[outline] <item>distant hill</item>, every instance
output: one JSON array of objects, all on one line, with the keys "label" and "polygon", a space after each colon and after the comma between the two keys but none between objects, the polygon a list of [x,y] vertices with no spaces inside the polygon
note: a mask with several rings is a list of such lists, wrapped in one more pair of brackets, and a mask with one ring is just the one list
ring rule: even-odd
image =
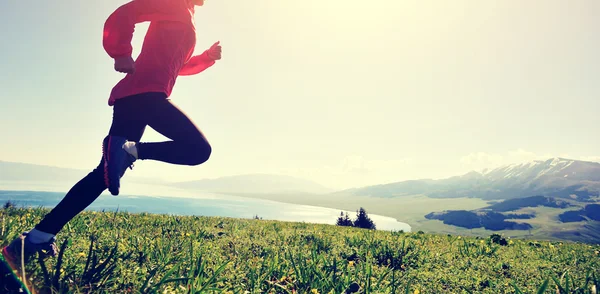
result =
[{"label": "distant hill", "polygon": [[[533,214],[509,214],[505,212],[514,211],[524,208],[542,206],[556,208],[564,208],[572,206],[565,201],[551,197],[541,196],[531,196],[522,198],[505,200],[483,208],[471,211],[461,210],[437,212],[433,212],[425,215],[425,219],[436,220],[440,220],[445,224],[466,228],[483,228],[496,231],[501,230],[525,230],[533,228],[529,223],[518,223],[506,221],[508,219],[530,219],[536,216]],[[566,216],[570,219],[575,219],[571,212]],[[595,212],[594,207],[588,210]],[[587,210],[580,212],[585,214]]]},{"label": "distant hill", "polygon": [[541,206],[557,208],[566,208],[570,206],[568,202],[551,197],[541,196],[531,196],[522,198],[510,199],[494,204],[483,209],[487,209],[498,212],[503,212],[512,211],[527,207],[534,207]]},{"label": "distant hill", "polygon": [[552,233],[552,237],[564,240],[569,240],[577,242],[589,243],[594,244],[600,244],[600,221],[590,221],[584,223],[584,225],[575,229],[571,229],[563,230],[556,232]]},{"label": "distant hill", "polygon": [[457,211],[450,211],[438,213],[436,212],[428,214],[424,217],[427,219],[434,220],[440,220],[445,224],[452,225],[469,229],[478,228],[483,228],[494,231],[505,230],[527,230],[533,227],[527,223],[518,223],[505,220],[508,219],[523,219],[532,218],[532,215],[503,215],[505,214],[489,211],[477,212],[462,210]]},{"label": "distant hill", "polygon": [[249,174],[247,175],[241,175],[191,181],[176,183],[172,184],[172,186],[185,189],[219,193],[252,194],[257,193],[268,194],[283,193],[281,194],[292,193],[303,193],[318,194],[331,192],[332,190],[312,181],[283,175],[257,174]]},{"label": "distant hill", "polygon": [[72,180],[78,179],[90,172],[84,170],[64,168],[40,165],[22,163],[12,162],[0,161],[0,180],[7,181],[39,181]]},{"label": "distant hill", "polygon": [[[88,170],[80,169],[64,168],[42,165],[14,162],[0,161],[0,184],[4,181],[9,182],[13,181],[27,183],[54,182],[75,183],[92,171],[92,167]],[[126,180],[136,183],[160,184],[165,183],[165,181],[154,178],[137,177],[134,175],[129,175]]]},{"label": "distant hill", "polygon": [[[303,193],[318,194],[331,192],[332,190],[317,183],[304,179],[281,175],[256,174],[223,177],[214,179],[205,179],[194,181],[171,183],[159,179],[138,177],[134,175],[127,176],[127,181],[133,183],[142,184],[161,185],[167,187],[173,187],[195,191],[222,193],[251,194],[292,193]],[[13,181],[27,184],[60,182],[65,184],[67,188],[74,184],[92,170],[87,170],[64,168],[24,163],[0,161],[0,189],[2,186],[2,182],[9,182]]]},{"label": "distant hill", "polygon": [[573,206],[566,201],[546,196],[534,196],[522,198],[505,200],[483,208],[469,211],[465,210],[453,210],[437,212],[433,212],[425,215],[425,219],[442,221],[445,224],[468,229],[479,228],[483,228],[494,231],[509,230],[528,230],[534,227],[526,222],[514,222],[509,220],[522,219],[531,219],[536,218],[535,213],[506,213],[512,211],[517,211],[523,208],[543,206],[559,209],[563,209],[564,212],[557,217],[559,221],[555,224],[566,223],[581,222],[577,228],[565,226],[559,229],[555,229],[550,232],[550,235],[556,238],[567,240],[596,243],[600,242],[600,223],[600,204],[587,204],[581,209],[576,211],[564,209]]},{"label": "distant hill", "polygon": [[336,192],[354,195],[381,197],[399,197],[418,194],[422,194],[430,197],[439,198],[472,197],[490,200],[495,199],[505,199],[525,197],[536,195],[550,196],[587,201],[596,196],[600,190],[600,163],[573,160],[561,158],[553,158],[543,161],[534,161],[526,163],[509,165],[490,170],[486,170],[479,172],[474,171],[463,175],[440,180],[412,180],[352,189]]},{"label": "distant hill", "polygon": [[568,211],[558,216],[561,222],[577,222],[591,220],[596,221],[600,221],[600,204],[588,204],[583,209],[576,211]]}]

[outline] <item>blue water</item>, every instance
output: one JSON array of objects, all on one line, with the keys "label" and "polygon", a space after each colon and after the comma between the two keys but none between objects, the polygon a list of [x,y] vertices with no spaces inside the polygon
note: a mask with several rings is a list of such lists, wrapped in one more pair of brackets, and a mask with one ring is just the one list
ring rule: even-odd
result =
[{"label": "blue water", "polygon": [[[87,210],[124,211],[135,213],[140,212],[180,215],[216,216],[240,218],[252,218],[256,215],[266,220],[288,221],[327,224],[334,224],[341,210],[319,207],[284,203],[273,201],[226,195],[204,193],[191,197],[151,196],[136,196],[124,195],[114,196],[103,194],[87,208]],[[9,200],[20,206],[35,207],[53,207],[60,202],[64,196],[65,192],[11,190],[0,190],[0,203],[4,203]],[[374,222],[378,230],[401,231],[410,232],[410,225],[397,221],[393,218],[370,214],[368,215]],[[356,212],[347,211],[351,218],[355,217]]]}]

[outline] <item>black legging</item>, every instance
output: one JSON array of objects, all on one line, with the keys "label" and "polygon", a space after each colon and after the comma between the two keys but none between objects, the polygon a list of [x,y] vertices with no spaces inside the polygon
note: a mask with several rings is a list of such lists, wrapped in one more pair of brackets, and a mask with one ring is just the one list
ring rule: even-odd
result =
[{"label": "black legging", "polygon": [[[118,99],[113,107],[113,121],[108,135],[125,137],[128,141],[139,142],[147,125],[171,140],[166,142],[142,143],[137,143],[138,159],[142,160],[147,159],[156,160],[179,165],[197,165],[203,163],[209,159],[211,152],[211,147],[203,134],[189,118],[162,93],[146,93]],[[63,199],[35,228],[41,231],[56,234],[74,217],[97,199],[106,188],[103,176],[103,160],[95,169],[73,186]]]}]

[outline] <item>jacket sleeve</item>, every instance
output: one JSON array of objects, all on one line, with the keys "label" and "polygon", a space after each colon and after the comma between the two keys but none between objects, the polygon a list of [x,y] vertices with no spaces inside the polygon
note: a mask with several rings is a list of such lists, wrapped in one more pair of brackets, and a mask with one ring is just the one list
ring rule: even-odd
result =
[{"label": "jacket sleeve", "polygon": [[180,76],[194,75],[202,72],[216,63],[209,57],[206,50],[202,54],[194,56],[183,66],[179,73]]},{"label": "jacket sleeve", "polygon": [[132,55],[132,47],[131,43],[136,23],[148,21],[154,21],[176,19],[175,15],[177,6],[176,2],[172,0],[133,0],[116,9],[108,18],[104,24],[103,35],[103,47],[110,57],[114,58]]}]

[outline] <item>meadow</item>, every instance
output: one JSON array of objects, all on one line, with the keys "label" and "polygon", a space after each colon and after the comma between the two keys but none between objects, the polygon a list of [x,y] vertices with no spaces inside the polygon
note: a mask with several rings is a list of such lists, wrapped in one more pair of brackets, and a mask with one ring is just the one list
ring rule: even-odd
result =
[{"label": "meadow", "polygon": [[[441,221],[425,219],[425,215],[431,212],[439,212],[447,210],[474,210],[489,206],[490,202],[476,198],[431,198],[424,195],[415,195],[389,198],[335,194],[325,196],[321,195],[299,195],[237,194],[240,196],[278,201],[289,203],[310,205],[354,211],[359,207],[364,207],[368,212],[394,218],[401,222],[408,223],[414,231],[434,232],[440,234],[446,234],[483,237],[498,233],[515,238],[554,241],[575,240],[590,243],[600,243],[600,222],[582,223],[563,223],[558,220],[558,215],[566,211],[578,209],[584,204],[574,201],[569,201],[574,207],[563,209],[545,207],[523,208],[512,213],[536,214],[536,218],[524,220],[510,220],[513,221],[530,223],[534,228],[530,230],[513,230],[493,231],[482,228],[470,229],[445,224]],[[594,198],[595,203],[600,203],[600,199]]]},{"label": "meadow", "polygon": [[[546,242],[490,236],[483,238],[443,234],[429,234],[418,231],[408,233],[370,230],[329,225],[215,217],[164,215],[141,213],[85,211],[71,221],[58,236],[59,257],[33,261],[28,264],[28,282],[40,293],[409,293],[413,294],[432,293],[595,293],[600,286],[600,246],[569,242]],[[10,207],[1,210],[0,244],[4,245],[41,219],[48,209]]]}]

